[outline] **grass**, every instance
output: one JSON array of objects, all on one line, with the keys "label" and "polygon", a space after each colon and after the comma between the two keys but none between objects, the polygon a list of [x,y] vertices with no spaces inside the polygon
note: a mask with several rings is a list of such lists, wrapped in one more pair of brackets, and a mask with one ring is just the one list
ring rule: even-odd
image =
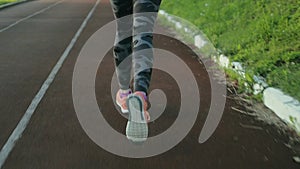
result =
[{"label": "grass", "polygon": [[296,0],[205,0],[167,0],[162,3],[161,8],[169,13],[186,19],[194,24],[208,36],[212,43],[226,55],[230,57],[231,61],[238,61],[243,63],[247,71],[247,75],[260,75],[266,78],[269,85],[280,88],[286,93],[300,100],[300,15],[300,1]]},{"label": "grass", "polygon": [[2,5],[8,3],[15,2],[19,0],[0,0],[0,5]]}]

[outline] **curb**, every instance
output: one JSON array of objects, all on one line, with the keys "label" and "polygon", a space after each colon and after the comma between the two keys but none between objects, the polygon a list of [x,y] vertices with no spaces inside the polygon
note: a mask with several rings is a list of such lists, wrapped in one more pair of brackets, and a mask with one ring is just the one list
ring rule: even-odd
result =
[{"label": "curb", "polygon": [[[295,99],[290,96],[285,94],[279,89],[269,87],[264,78],[260,76],[253,76],[252,79],[255,83],[252,87],[253,94],[256,95],[262,93],[263,97],[263,101],[264,105],[270,109],[281,119],[290,125],[300,134],[300,105],[299,101]],[[207,52],[207,47],[209,40],[200,30],[196,29],[194,25],[177,17],[167,13],[163,10],[160,10],[158,15],[160,20],[167,22],[166,24],[171,27],[175,29],[175,32],[182,36],[187,37],[188,35],[189,43],[195,44],[194,45],[200,52],[202,54],[211,58],[222,67],[233,70],[237,73],[244,79],[246,78],[246,71],[242,63],[238,62],[231,62],[229,58],[222,54],[217,54],[220,52]],[[244,85],[249,88],[248,84]],[[210,48],[213,50],[211,46]],[[214,50],[217,51],[217,49]]]},{"label": "curb", "polygon": [[264,103],[265,105],[275,112],[275,114],[283,120],[287,122],[291,125],[299,132],[300,130],[300,105],[299,101],[298,101],[293,98],[289,96],[284,94],[281,90],[274,88],[270,87],[266,89],[265,89],[263,93],[264,99],[263,97]]},{"label": "curb", "polygon": [[8,3],[3,5],[0,5],[0,10],[6,8],[20,4],[25,2],[29,0],[20,0],[20,1]]}]

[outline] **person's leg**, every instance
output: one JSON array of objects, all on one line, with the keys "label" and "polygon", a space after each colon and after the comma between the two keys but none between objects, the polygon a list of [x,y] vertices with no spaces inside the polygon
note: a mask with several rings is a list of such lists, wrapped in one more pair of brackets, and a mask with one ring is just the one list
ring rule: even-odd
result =
[{"label": "person's leg", "polygon": [[124,17],[132,15],[133,9],[133,5],[132,0],[110,0],[115,17],[117,20],[117,29],[114,46],[113,50],[116,69],[116,73],[118,78],[119,84],[120,89],[126,90],[129,89],[130,80],[130,76],[132,65],[132,58],[128,58],[131,56],[132,52],[132,18],[130,17]]},{"label": "person's leg", "polygon": [[128,139],[134,142],[142,142],[146,140],[148,136],[148,126],[147,124],[150,120],[150,116],[147,110],[148,104],[147,94],[151,78],[153,62],[153,53],[152,49],[153,29],[161,1],[162,0],[133,0],[134,4],[133,13],[134,13],[133,20],[133,54],[134,76],[134,94],[129,96],[127,100],[127,104],[130,114],[130,118],[127,124],[126,129],[126,135]]},{"label": "person's leg", "polygon": [[128,109],[126,103],[127,95],[131,94],[130,83],[132,63],[132,57],[130,57],[132,53],[132,17],[125,17],[132,15],[133,9],[133,5],[132,0],[110,0],[115,17],[117,20],[117,28],[114,46],[113,50],[116,72],[118,80],[120,89],[117,93],[116,98],[116,103],[121,109],[122,113],[127,113]]},{"label": "person's leg", "polygon": [[134,75],[134,90],[143,93],[147,95],[148,90],[150,83],[152,71],[153,57],[153,53],[152,49],[153,47],[152,43],[153,35],[152,33],[155,22],[161,1],[162,0],[134,0],[134,6],[133,11],[134,15],[133,24],[133,53]]}]

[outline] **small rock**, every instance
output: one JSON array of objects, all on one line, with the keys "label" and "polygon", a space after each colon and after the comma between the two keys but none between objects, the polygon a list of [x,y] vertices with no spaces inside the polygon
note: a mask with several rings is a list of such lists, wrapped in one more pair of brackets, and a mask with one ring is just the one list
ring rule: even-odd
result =
[{"label": "small rock", "polygon": [[256,95],[260,93],[264,90],[264,87],[261,85],[257,83],[253,85],[253,90],[254,90],[253,94]]},{"label": "small rock", "polygon": [[269,161],[268,157],[266,156],[264,156],[264,161]]},{"label": "small rock", "polygon": [[300,157],[296,156],[294,156],[293,159],[294,162],[299,163],[300,163]]}]

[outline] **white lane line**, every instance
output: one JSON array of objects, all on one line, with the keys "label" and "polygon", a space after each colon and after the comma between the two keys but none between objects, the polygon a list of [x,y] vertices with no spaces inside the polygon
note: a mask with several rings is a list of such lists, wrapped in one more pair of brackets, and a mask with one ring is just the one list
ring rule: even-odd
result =
[{"label": "white lane line", "polygon": [[0,167],[1,169],[8,156],[14,147],[16,143],[21,137],[31,118],[37,107],[44,96],[49,87],[53,81],[56,75],[62,66],[63,63],[69,54],[75,43],[90,19],[99,3],[100,3],[100,0],[97,0],[97,1],[81,25],[77,32],[64,52],[50,73],[48,77],[32,101],[22,118],[19,122],[17,126],[14,130],[1,150],[0,155]]},{"label": "white lane line", "polygon": [[19,20],[18,20],[10,25],[8,25],[8,26],[1,29],[0,32],[0,33],[5,31],[20,23],[21,22],[22,22],[28,19],[44,12],[59,4],[63,2],[65,0],[62,0],[57,2],[53,4],[52,4],[47,7],[40,10],[26,17]]}]

